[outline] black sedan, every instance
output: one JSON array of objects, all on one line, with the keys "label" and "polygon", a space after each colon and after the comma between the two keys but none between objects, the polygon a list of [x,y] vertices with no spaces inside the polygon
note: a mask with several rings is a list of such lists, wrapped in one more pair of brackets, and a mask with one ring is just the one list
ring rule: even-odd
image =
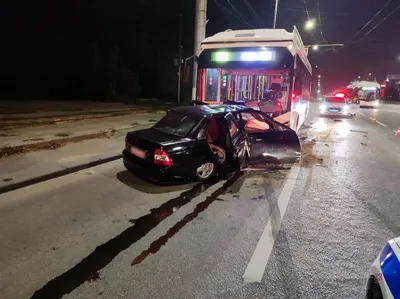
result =
[{"label": "black sedan", "polygon": [[264,166],[268,164],[288,164],[295,163],[300,156],[300,144],[296,132],[272,119],[262,112],[246,107],[231,105],[206,105],[201,106],[190,106],[172,109],[157,123],[151,128],[137,131],[129,132],[126,137],[123,153],[124,164],[127,169],[154,182],[168,182],[185,181],[189,179],[204,181],[209,179],[217,172],[221,173],[242,169],[250,165]]}]

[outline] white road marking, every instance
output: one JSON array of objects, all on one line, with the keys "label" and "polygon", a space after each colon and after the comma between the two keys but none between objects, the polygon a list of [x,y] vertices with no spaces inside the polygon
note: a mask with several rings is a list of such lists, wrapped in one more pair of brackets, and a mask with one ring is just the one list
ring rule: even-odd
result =
[{"label": "white road marking", "polygon": [[367,116],[367,115],[361,112],[358,113],[363,116]]},{"label": "white road marking", "polygon": [[272,213],[269,218],[267,225],[266,225],[249,263],[243,276],[244,283],[261,282],[264,272],[275,242],[275,239],[278,234],[285,212],[299,173],[300,167],[298,166],[293,166],[287,177],[283,188]]},{"label": "white road marking", "polygon": [[[387,127],[387,125],[383,124],[385,123],[380,122],[375,119],[376,123],[377,123],[382,126],[385,127]],[[374,118],[370,117],[371,120],[374,120]]]}]

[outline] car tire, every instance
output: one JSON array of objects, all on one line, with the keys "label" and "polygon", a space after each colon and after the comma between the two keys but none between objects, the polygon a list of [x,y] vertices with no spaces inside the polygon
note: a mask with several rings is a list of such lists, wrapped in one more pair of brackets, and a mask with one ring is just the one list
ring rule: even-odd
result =
[{"label": "car tire", "polygon": [[205,162],[202,164],[195,170],[194,175],[195,179],[198,181],[204,182],[210,180],[214,175],[216,171],[216,166],[214,162]]}]

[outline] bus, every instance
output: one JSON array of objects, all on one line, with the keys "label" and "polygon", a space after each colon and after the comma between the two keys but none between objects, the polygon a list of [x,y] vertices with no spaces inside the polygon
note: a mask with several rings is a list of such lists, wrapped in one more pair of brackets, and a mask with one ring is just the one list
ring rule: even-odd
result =
[{"label": "bus", "polygon": [[294,27],[293,33],[282,29],[268,29],[240,30],[236,31],[228,30],[207,38],[201,43],[201,53],[198,58],[198,66],[196,96],[195,101],[209,104],[240,103],[265,112],[281,123],[286,124],[297,132],[305,120],[309,110],[309,103],[311,98],[312,78],[312,67],[307,57],[307,53],[298,30]]},{"label": "bus", "polygon": [[360,107],[367,107],[376,108],[379,106],[379,102],[381,93],[380,90],[381,86],[378,82],[374,81],[355,81],[347,86],[347,91],[354,97],[358,99],[360,103]]}]

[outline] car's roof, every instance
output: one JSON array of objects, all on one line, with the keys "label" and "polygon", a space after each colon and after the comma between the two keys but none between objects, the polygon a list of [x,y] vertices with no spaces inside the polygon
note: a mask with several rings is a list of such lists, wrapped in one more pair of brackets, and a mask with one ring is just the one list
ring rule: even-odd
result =
[{"label": "car's roof", "polygon": [[188,115],[203,117],[220,114],[225,114],[231,112],[239,111],[252,110],[252,109],[245,106],[231,105],[197,105],[195,106],[188,106],[176,108],[170,110],[172,111]]}]

